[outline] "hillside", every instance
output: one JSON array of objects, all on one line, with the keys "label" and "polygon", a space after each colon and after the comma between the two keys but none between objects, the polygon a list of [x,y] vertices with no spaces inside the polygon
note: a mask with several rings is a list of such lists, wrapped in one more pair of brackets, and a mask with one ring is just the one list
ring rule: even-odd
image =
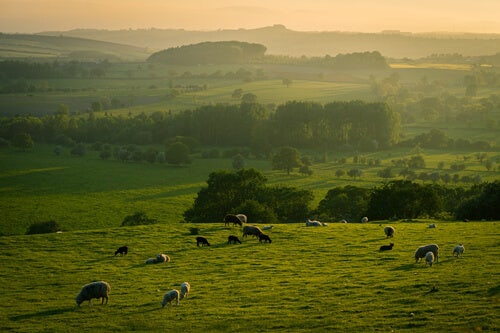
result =
[{"label": "hillside", "polygon": [[102,60],[106,59],[112,61],[122,60],[129,61],[135,61],[144,60],[148,57],[149,53],[145,48],[121,44],[113,42],[95,40],[77,37],[64,36],[60,35],[54,36],[33,35],[25,34],[0,34],[0,60],[5,59],[50,59],[91,60]]},{"label": "hillside", "polygon": [[457,53],[467,56],[489,55],[500,52],[500,34],[414,34],[395,31],[376,33],[344,32],[334,31],[311,32],[294,31],[280,25],[253,29],[222,30],[212,31],[191,31],[180,29],[150,29],[128,30],[102,30],[80,29],[76,30],[43,32],[39,35],[59,36],[60,35],[92,39],[130,45],[157,50],[209,41],[237,40],[244,42],[264,44],[267,48],[267,54],[298,56],[323,56],[327,54],[334,56],[340,53],[364,52],[377,50],[386,57],[401,58],[417,58],[424,57],[434,54],[450,54]]}]

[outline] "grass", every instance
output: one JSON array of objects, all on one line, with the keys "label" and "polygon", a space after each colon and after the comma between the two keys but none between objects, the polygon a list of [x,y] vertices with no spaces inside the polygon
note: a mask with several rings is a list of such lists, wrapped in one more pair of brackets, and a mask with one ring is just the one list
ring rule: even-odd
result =
[{"label": "grass", "polygon": [[[125,163],[112,159],[104,162],[97,156],[97,152],[89,151],[83,158],[71,157],[67,151],[60,156],[54,155],[52,145],[40,145],[27,152],[5,149],[0,150],[0,211],[0,235],[24,234],[32,223],[53,220],[60,224],[65,231],[71,231],[120,226],[125,216],[144,210],[148,217],[156,219],[162,224],[177,223],[183,219],[183,212],[191,206],[201,186],[205,186],[210,172],[232,169],[232,159],[194,159],[192,165],[181,167],[143,163]],[[329,153],[327,163],[312,164],[313,176],[305,176],[295,172],[289,175],[281,171],[271,170],[271,163],[266,160],[245,160],[246,167],[255,168],[266,176],[270,185],[284,185],[311,190],[315,196],[310,208],[314,208],[331,188],[348,185],[371,188],[380,185],[385,180],[377,176],[377,172],[392,165],[391,160],[405,158],[412,155],[411,151],[401,150],[363,154],[366,159],[381,159],[380,166],[353,164],[352,153]],[[427,168],[417,172],[455,173],[448,169],[466,154],[424,150]],[[471,176],[480,175],[483,181],[492,181],[499,178],[499,171],[488,171],[473,157],[466,162],[467,169],[458,174]],[[347,171],[353,168],[362,168],[363,176],[354,180],[348,176],[336,177],[335,170],[342,169]],[[348,158],[345,164],[337,164],[334,160],[343,157]],[[488,153],[489,158],[498,158],[498,153]],[[439,162],[444,162],[444,169],[438,169]]]},{"label": "grass", "polygon": [[[22,332],[102,331],[129,332],[165,331],[178,332],[194,331],[213,332],[320,332],[329,331],[352,332],[382,331],[409,332],[495,332],[500,329],[499,312],[500,279],[497,267],[499,252],[498,222],[436,222],[437,229],[427,229],[428,220],[410,223],[396,222],[392,224],[397,231],[393,240],[387,240],[378,221],[365,224],[330,224],[323,228],[306,227],[302,224],[276,225],[268,233],[273,240],[272,244],[261,244],[254,238],[244,239],[242,245],[227,245],[227,235],[241,235],[239,228],[222,227],[222,222],[196,225],[177,223],[161,225],[98,229],[43,235],[0,237],[0,284],[5,287],[0,296],[3,307],[0,317],[0,330]],[[81,286],[91,281],[103,279],[111,284],[110,304],[102,306],[95,299],[93,312],[85,304],[77,309],[74,299]],[[440,261],[431,268],[414,263],[413,253],[417,246],[436,242],[440,247]],[[160,302],[164,293],[173,288],[178,289],[183,281],[191,282],[191,294],[177,307],[161,308]],[[200,234],[208,238],[213,246],[197,248],[189,227],[200,227]],[[169,264],[145,265],[143,261],[159,252],[164,252],[172,258]],[[451,256],[453,246],[461,241],[466,249],[463,257],[458,259]],[[115,248],[128,244],[130,250],[127,256],[113,256]],[[394,250],[380,253],[378,247],[391,241],[395,243]]]}]

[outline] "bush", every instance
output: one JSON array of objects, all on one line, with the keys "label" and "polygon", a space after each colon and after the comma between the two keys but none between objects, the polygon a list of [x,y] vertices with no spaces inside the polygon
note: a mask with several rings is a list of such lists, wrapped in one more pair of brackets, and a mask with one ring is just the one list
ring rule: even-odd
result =
[{"label": "bush", "polygon": [[121,225],[122,226],[130,226],[143,225],[156,224],[158,220],[148,218],[144,212],[138,212],[133,215],[126,216],[123,221]]},{"label": "bush", "polygon": [[26,232],[27,235],[38,234],[54,233],[58,231],[61,231],[61,228],[58,223],[52,220],[48,221],[42,222],[38,222],[31,224]]},{"label": "bush", "polygon": [[200,229],[196,227],[192,227],[188,230],[190,230],[190,234],[193,235],[198,235],[200,230]]}]

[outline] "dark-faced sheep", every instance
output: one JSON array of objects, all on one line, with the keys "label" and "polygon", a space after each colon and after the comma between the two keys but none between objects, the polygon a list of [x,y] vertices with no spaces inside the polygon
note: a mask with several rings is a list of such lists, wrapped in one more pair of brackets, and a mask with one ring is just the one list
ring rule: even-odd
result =
[{"label": "dark-faced sheep", "polygon": [[234,227],[235,226],[237,225],[242,226],[242,222],[238,216],[233,214],[227,214],[224,218],[224,225],[226,226],[232,223]]},{"label": "dark-faced sheep", "polygon": [[243,237],[247,237],[245,236],[250,235],[257,237],[261,234],[263,234],[262,230],[259,227],[255,226],[250,226],[246,225],[248,226],[243,227]]},{"label": "dark-faced sheep", "polygon": [[259,242],[263,242],[262,241],[271,243],[272,242],[269,236],[265,234],[261,233],[258,237],[259,237]]},{"label": "dark-faced sheep", "polygon": [[128,247],[126,246],[121,246],[123,247],[119,247],[115,252],[115,257],[118,254],[122,255],[122,256],[127,254],[128,252]]},{"label": "dark-faced sheep", "polygon": [[438,262],[438,252],[439,248],[438,245],[434,244],[431,244],[423,246],[417,248],[414,255],[416,263],[417,262],[422,258],[424,258],[428,252],[432,252],[435,258],[435,262]]},{"label": "dark-faced sheep", "polygon": [[162,302],[161,303],[163,308],[168,302],[172,307],[172,301],[176,301],[176,305],[178,306],[179,304],[180,293],[178,290],[174,289],[172,290],[171,290],[165,294]]},{"label": "dark-faced sheep", "polygon": [[241,242],[238,238],[237,236],[231,235],[229,236],[228,237],[228,244],[234,243],[233,244],[239,243],[240,245],[241,243]]},{"label": "dark-faced sheep", "polygon": [[382,245],[379,250],[382,251],[392,250],[392,249],[394,245],[394,243],[390,243],[390,245]]},{"label": "dark-faced sheep", "polygon": [[110,286],[107,282],[103,281],[96,281],[98,282],[93,282],[83,286],[81,290],[76,297],[76,302],[79,307],[83,301],[89,301],[89,307],[92,307],[92,298],[98,298],[96,299],[102,298],[101,304],[104,304],[104,299],[106,299],[106,305],[108,302],[108,295],[110,292]]},{"label": "dark-faced sheep", "polygon": [[210,246],[210,245],[207,239],[203,237],[199,236],[200,237],[196,237],[197,245],[198,246],[200,246],[200,243],[202,247],[206,245],[206,246]]},{"label": "dark-faced sheep", "polygon": [[384,234],[385,232],[386,238],[392,237],[391,238],[394,236],[395,231],[394,227],[390,226],[386,226],[384,229]]}]

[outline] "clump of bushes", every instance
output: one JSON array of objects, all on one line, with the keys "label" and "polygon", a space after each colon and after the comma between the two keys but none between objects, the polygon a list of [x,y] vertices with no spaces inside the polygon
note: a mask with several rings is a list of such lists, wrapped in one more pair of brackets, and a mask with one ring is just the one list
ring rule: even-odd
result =
[{"label": "clump of bushes", "polygon": [[199,228],[195,227],[192,227],[188,230],[190,230],[190,234],[193,235],[198,235],[199,233]]},{"label": "clump of bushes", "polygon": [[158,220],[154,219],[148,218],[144,212],[136,212],[136,213],[132,215],[126,216],[121,224],[121,226],[132,226],[141,225],[156,224]]},{"label": "clump of bushes", "polygon": [[61,229],[60,225],[56,222],[52,220],[48,221],[40,222],[36,222],[30,225],[26,232],[27,235],[37,234],[54,233],[60,231],[61,231]]}]

